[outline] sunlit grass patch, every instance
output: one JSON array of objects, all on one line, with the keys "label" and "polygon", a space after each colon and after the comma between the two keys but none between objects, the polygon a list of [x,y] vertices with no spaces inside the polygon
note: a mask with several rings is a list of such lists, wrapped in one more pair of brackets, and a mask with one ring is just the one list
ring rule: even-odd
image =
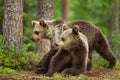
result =
[{"label": "sunlit grass patch", "polygon": [[13,69],[5,67],[6,68],[0,67],[0,74],[3,75],[3,74],[6,75],[14,76],[16,73],[17,72]]},{"label": "sunlit grass patch", "polygon": [[120,61],[118,60],[116,65],[114,69],[119,70],[120,70]]}]

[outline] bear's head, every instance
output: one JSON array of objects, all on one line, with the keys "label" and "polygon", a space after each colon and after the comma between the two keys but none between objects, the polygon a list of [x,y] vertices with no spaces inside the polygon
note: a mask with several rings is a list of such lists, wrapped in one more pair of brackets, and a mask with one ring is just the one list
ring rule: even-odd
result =
[{"label": "bear's head", "polygon": [[70,51],[74,46],[75,44],[76,46],[76,39],[79,35],[79,26],[75,25],[72,29],[70,28],[64,31],[61,35],[58,41],[57,39],[57,42],[55,42],[56,45],[66,50]]},{"label": "bear's head", "polygon": [[[40,40],[41,39],[48,37],[51,37],[49,36],[53,33],[51,33],[50,28],[46,22],[42,19],[38,20],[40,21],[32,21],[32,24],[34,27],[31,39],[36,42]],[[49,34],[49,35],[48,36],[48,34]]]},{"label": "bear's head", "polygon": [[43,38],[46,39],[53,40],[50,42],[52,42],[56,41],[63,31],[65,27],[66,30],[65,24],[63,27],[63,24],[66,23],[62,20],[52,20],[48,21],[41,19],[38,21],[34,21],[36,20],[32,21],[32,25],[34,26],[33,33],[31,39],[34,41],[38,41]]}]

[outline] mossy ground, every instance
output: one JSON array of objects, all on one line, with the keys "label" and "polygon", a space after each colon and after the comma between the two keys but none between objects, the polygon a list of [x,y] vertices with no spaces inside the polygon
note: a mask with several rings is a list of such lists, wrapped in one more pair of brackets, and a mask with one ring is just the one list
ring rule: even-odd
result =
[{"label": "mossy ground", "polygon": [[93,70],[89,71],[77,76],[66,76],[66,77],[61,74],[57,73],[53,75],[55,76],[51,77],[46,77],[43,75],[38,75],[33,72],[35,71],[16,71],[16,74],[13,76],[2,75],[1,74],[0,79],[4,80],[5,79],[9,79],[13,80],[11,79],[20,80],[34,80],[32,79],[37,80],[120,80],[120,70],[114,69],[109,69],[101,68],[97,68],[95,69],[91,69]]}]

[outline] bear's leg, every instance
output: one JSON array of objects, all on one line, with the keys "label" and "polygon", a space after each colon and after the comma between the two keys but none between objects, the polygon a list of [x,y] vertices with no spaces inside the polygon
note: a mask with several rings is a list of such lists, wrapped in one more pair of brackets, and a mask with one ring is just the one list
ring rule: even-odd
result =
[{"label": "bear's leg", "polygon": [[88,61],[87,63],[88,59],[88,53],[76,53],[72,55],[72,67],[70,68],[64,69],[64,71],[62,73],[66,75],[71,75],[76,76],[74,75],[79,75],[79,74],[84,72],[87,71],[87,65]]},{"label": "bear's leg", "polygon": [[92,67],[92,62],[89,58],[87,64],[87,71],[90,71]]},{"label": "bear's leg", "polygon": [[76,76],[74,75],[79,75],[79,74],[84,72],[83,68],[80,69],[75,67],[71,67],[73,68],[68,68],[62,71],[63,74],[66,75],[71,75]]},{"label": "bear's leg", "polygon": [[93,50],[92,49],[89,51],[88,58],[87,67],[87,71],[90,71],[92,67],[92,54]]},{"label": "bear's leg", "polygon": [[109,64],[108,68],[110,68],[110,69],[114,67],[116,64],[117,60],[115,56],[113,54],[107,41],[105,38],[106,37],[104,37],[101,35],[100,34],[98,41],[96,41],[97,43],[96,42],[97,46],[95,46],[97,52],[105,59],[109,62]]},{"label": "bear's leg", "polygon": [[55,53],[59,50],[57,49],[51,49],[42,59],[36,66],[37,70],[36,68],[36,73],[39,74],[44,74],[48,71],[48,67],[51,59],[53,55],[54,57]]},{"label": "bear's leg", "polygon": [[56,72],[62,71],[62,70],[67,67],[66,65],[70,62],[71,58],[71,55],[66,51],[62,49],[59,49],[57,53],[54,55],[50,61],[49,68],[48,69],[48,73],[47,71],[46,76],[51,76]]}]

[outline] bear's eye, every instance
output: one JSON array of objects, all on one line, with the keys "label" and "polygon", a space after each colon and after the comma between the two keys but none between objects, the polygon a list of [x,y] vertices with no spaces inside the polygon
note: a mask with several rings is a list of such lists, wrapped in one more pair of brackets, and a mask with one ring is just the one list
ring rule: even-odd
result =
[{"label": "bear's eye", "polygon": [[38,35],[40,33],[37,31],[35,31],[35,34]]},{"label": "bear's eye", "polygon": [[66,40],[63,38],[60,39],[64,42]]}]

